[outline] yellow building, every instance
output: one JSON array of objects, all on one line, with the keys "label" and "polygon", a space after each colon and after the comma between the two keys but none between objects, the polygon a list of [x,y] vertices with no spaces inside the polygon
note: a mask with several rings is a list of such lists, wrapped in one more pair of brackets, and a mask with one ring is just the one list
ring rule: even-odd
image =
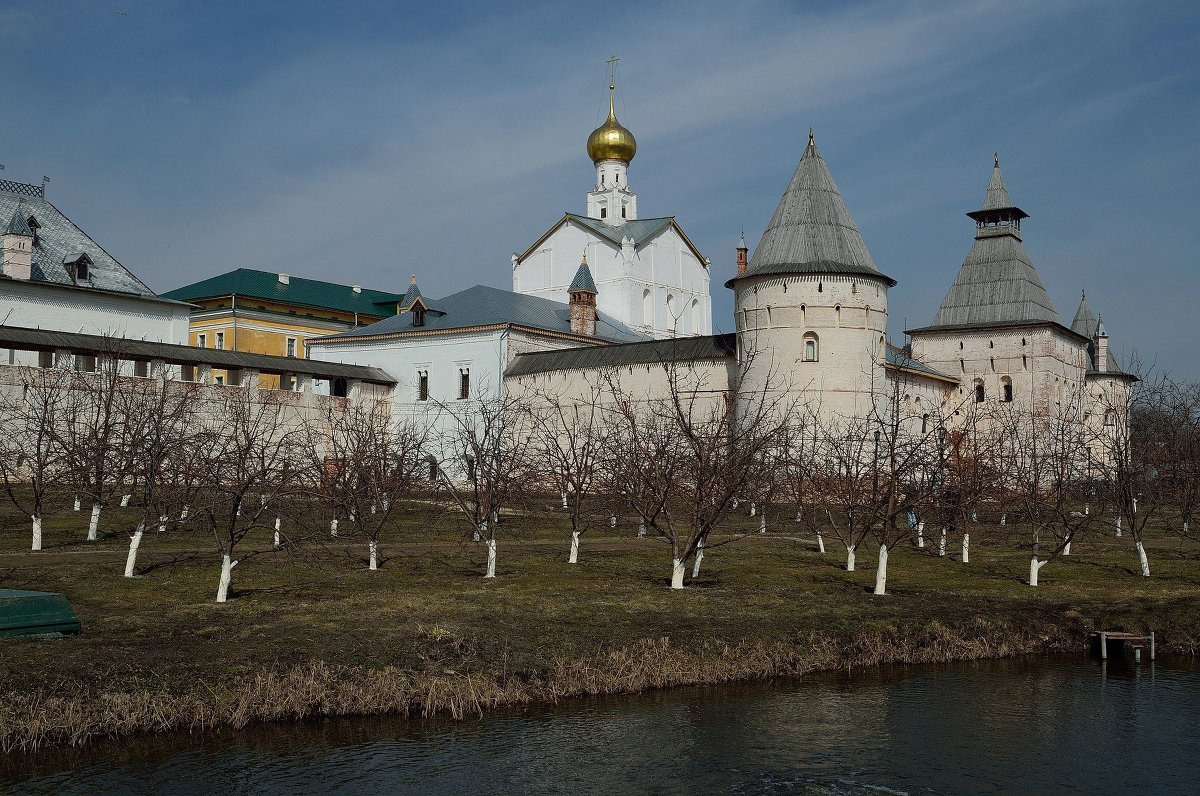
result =
[{"label": "yellow building", "polygon": [[[164,293],[163,297],[196,305],[190,317],[188,341],[192,346],[281,356],[306,357],[305,342],[308,338],[331,334],[371,323],[395,314],[404,295],[250,269],[238,269]],[[262,376],[260,387],[279,388],[278,376]],[[214,379],[226,384],[230,378],[229,373],[214,371]]]}]

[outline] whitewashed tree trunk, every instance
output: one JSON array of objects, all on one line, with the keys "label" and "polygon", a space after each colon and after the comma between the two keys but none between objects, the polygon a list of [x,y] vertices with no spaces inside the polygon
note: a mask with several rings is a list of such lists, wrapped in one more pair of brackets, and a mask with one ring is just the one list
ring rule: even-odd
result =
[{"label": "whitewashed tree trunk", "polygon": [[972,522],[976,522],[978,521],[977,516],[977,512],[973,508],[971,515],[971,520]]},{"label": "whitewashed tree trunk", "polygon": [[1151,574],[1148,559],[1145,549],[1141,541],[1137,541],[1136,546],[1143,577],[1149,577]]},{"label": "whitewashed tree trunk", "polygon": [[962,563],[969,563],[969,533],[964,533],[962,543]]},{"label": "whitewashed tree trunk", "polygon": [[645,522],[644,518],[639,518],[639,525],[637,534],[637,538],[645,538],[646,532]]},{"label": "whitewashed tree trunk", "polygon": [[496,541],[490,538],[487,542],[487,568],[485,578],[496,578]]},{"label": "whitewashed tree trunk", "polygon": [[943,526],[941,530],[941,536],[940,534],[938,555],[943,557],[946,555],[947,535],[947,527]]},{"label": "whitewashed tree trunk", "polygon": [[81,510],[81,503],[80,499],[78,495],[75,495],[73,509],[76,513]]},{"label": "whitewashed tree trunk", "polygon": [[382,508],[385,512],[390,510],[390,499],[385,498],[381,500]]},{"label": "whitewashed tree trunk", "polygon": [[571,538],[570,553],[568,563],[575,564],[578,562],[579,546],[579,537],[580,535],[578,531],[572,531]]},{"label": "whitewashed tree trunk", "polygon": [[567,493],[565,490],[561,492],[561,497],[562,507],[564,510],[568,508]]},{"label": "whitewashed tree trunk", "polygon": [[1002,526],[1006,525],[1007,518],[1007,514],[1008,513],[1004,512],[1001,517],[1000,524]]},{"label": "whitewashed tree trunk", "polygon": [[356,521],[357,516],[355,511],[351,510],[348,515],[348,520],[353,523]]},{"label": "whitewashed tree trunk", "polygon": [[274,530],[273,547],[278,550],[282,545],[281,530],[281,517],[276,517],[274,525]]},{"label": "whitewashed tree trunk", "polygon": [[160,515],[159,522],[159,527],[158,529],[160,534],[165,533],[167,529],[167,524],[168,517],[165,515]]},{"label": "whitewashed tree trunk", "polygon": [[232,569],[236,566],[238,562],[232,560],[230,555],[227,554],[222,556],[222,565],[216,600],[217,603],[223,603],[227,601],[228,592],[231,580]]},{"label": "whitewashed tree trunk", "polygon": [[331,522],[330,526],[331,536],[336,538],[338,535],[338,519],[334,518]]},{"label": "whitewashed tree trunk", "polygon": [[764,535],[767,531],[767,526],[766,517],[765,513],[760,516],[760,520],[759,533]]},{"label": "whitewashed tree trunk", "polygon": [[924,528],[925,524],[923,520],[917,523],[917,538],[918,548],[922,549],[925,547]]},{"label": "whitewashed tree trunk", "polygon": [[126,494],[122,496],[120,503],[121,507],[128,507],[131,496],[130,494]]},{"label": "whitewashed tree trunk", "polygon": [[101,511],[101,506],[99,502],[94,502],[93,505],[90,518],[87,539],[89,541],[96,541],[98,537],[98,530]]},{"label": "whitewashed tree trunk", "polygon": [[1029,577],[1029,585],[1036,587],[1038,585],[1040,569],[1049,561],[1039,561],[1035,556],[1031,558]]},{"label": "whitewashed tree trunk", "polygon": [[826,552],[822,534],[818,531],[816,535],[817,536],[818,546],[820,554],[824,555]]},{"label": "whitewashed tree trunk", "polygon": [[796,512],[795,522],[800,523],[803,517],[803,510],[801,509]]},{"label": "whitewashed tree trunk", "polygon": [[704,555],[704,545],[703,541],[700,541],[697,546],[697,550],[694,560],[694,564],[692,574],[693,579],[697,578],[700,572],[702,562]]},{"label": "whitewashed tree trunk", "polygon": [[617,518],[615,514],[611,514],[610,517],[610,528],[615,529],[617,526]]},{"label": "whitewashed tree trunk", "polygon": [[42,527],[42,517],[39,515],[31,515],[32,527],[32,551],[41,551],[43,546]]},{"label": "whitewashed tree trunk", "polygon": [[378,555],[377,542],[372,539],[369,543],[369,570],[374,571],[378,569]]},{"label": "whitewashed tree trunk", "polygon": [[1116,522],[1116,537],[1118,538],[1122,537],[1122,522],[1123,518],[1122,515],[1118,515]]},{"label": "whitewashed tree trunk", "polygon": [[856,552],[854,544],[847,547],[847,556],[846,571],[850,572],[855,571],[855,554]]},{"label": "whitewashed tree trunk", "polygon": [[750,504],[749,516],[753,517],[756,515],[757,509],[756,503],[752,501]]},{"label": "whitewashed tree trunk", "polygon": [[874,592],[875,595],[886,595],[887,566],[889,553],[886,544],[881,544],[879,550],[879,554]]},{"label": "whitewashed tree trunk", "polygon": [[1090,504],[1085,502],[1084,515],[1089,517],[1090,513]]},{"label": "whitewashed tree trunk", "polygon": [[1189,522],[1185,520],[1182,524],[1182,535],[1188,535],[1189,531]]},{"label": "whitewashed tree trunk", "polygon": [[125,578],[132,578],[135,576],[136,560],[144,529],[143,525],[140,523],[131,538],[124,574]]},{"label": "whitewashed tree trunk", "polygon": [[671,589],[684,589],[685,562],[677,558],[673,560],[672,570]]},{"label": "whitewashed tree trunk", "polygon": [[1072,540],[1068,540],[1065,544],[1063,548],[1063,556],[1069,556],[1071,552],[1071,547],[1073,539]]},{"label": "whitewashed tree trunk", "polygon": [[186,503],[182,508],[180,515],[180,521],[186,520],[188,516],[189,511],[189,507]]}]

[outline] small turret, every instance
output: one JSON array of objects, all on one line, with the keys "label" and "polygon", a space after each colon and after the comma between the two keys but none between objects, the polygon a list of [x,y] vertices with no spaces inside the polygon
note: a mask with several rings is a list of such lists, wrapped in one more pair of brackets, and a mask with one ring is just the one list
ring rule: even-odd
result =
[{"label": "small turret", "polygon": [[569,307],[571,330],[575,334],[591,337],[595,337],[597,316],[596,299],[598,292],[588,264],[585,250],[580,265],[568,289],[569,297]]},{"label": "small turret", "polygon": [[34,233],[28,222],[28,214],[23,202],[20,200],[11,218],[0,235],[2,250],[2,271],[4,275],[14,279],[27,281],[31,279]]},{"label": "small turret", "polygon": [[744,276],[748,267],[748,248],[746,244],[743,232],[740,238],[739,246],[737,248],[737,276]]},{"label": "small turret", "polygon": [[1103,373],[1108,371],[1108,360],[1109,356],[1108,347],[1108,336],[1103,322],[1102,317],[1098,317],[1096,335],[1096,348],[1097,352],[1096,363],[1096,371]]}]

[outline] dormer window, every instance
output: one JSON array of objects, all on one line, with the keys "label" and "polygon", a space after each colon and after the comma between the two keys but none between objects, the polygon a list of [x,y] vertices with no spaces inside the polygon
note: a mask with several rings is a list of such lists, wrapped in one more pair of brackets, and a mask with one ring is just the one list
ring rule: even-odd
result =
[{"label": "dormer window", "polygon": [[26,223],[33,234],[33,245],[36,247],[40,247],[40,241],[39,232],[41,225],[34,216],[30,215],[28,218]]},{"label": "dormer window", "polygon": [[90,281],[90,267],[92,263],[90,256],[83,252],[80,252],[68,255],[63,259],[63,264],[68,274],[75,283]]},{"label": "dormer window", "polygon": [[425,320],[426,310],[421,304],[414,304],[412,308],[413,320],[413,327],[421,327],[425,325]]}]

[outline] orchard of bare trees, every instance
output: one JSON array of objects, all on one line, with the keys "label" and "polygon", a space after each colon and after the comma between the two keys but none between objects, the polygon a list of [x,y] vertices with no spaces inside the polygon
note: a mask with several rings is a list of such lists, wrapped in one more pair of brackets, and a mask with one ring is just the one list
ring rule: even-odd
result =
[{"label": "orchard of bare trees", "polygon": [[623,379],[619,368],[568,382],[536,378],[504,395],[430,406],[425,416],[401,414],[389,402],[300,397],[294,393],[124,375],[114,354],[86,373],[60,368],[9,368],[0,391],[0,482],[9,501],[29,522],[32,551],[43,549],[45,521],[72,528],[87,542],[129,534],[124,576],[137,577],[139,549],[168,534],[210,538],[217,603],[229,599],[236,566],[250,557],[348,554],[369,572],[404,554],[394,531],[414,512],[441,511],[446,519],[427,532],[480,551],[486,578],[497,578],[501,544],[535,516],[561,530],[563,563],[587,561],[589,534],[643,538],[647,555],[661,556],[662,583],[678,590],[700,575],[704,558],[753,535],[783,534],[852,572],[864,548],[875,554],[874,595],[887,595],[889,574],[902,580],[905,556],[934,556],[966,568],[979,544],[1026,551],[1029,585],[1038,586],[1044,566],[1067,566],[1074,547],[1100,536],[1122,539],[1143,577],[1154,571],[1145,541],[1154,533],[1192,539],[1200,500],[1200,388],[1159,378],[1141,380],[1119,395],[1062,394],[1053,407],[946,399],[936,411],[923,410],[900,374],[880,385],[866,412],[839,418],[799,391],[736,396],[726,373],[706,364],[653,365],[642,380]]}]

